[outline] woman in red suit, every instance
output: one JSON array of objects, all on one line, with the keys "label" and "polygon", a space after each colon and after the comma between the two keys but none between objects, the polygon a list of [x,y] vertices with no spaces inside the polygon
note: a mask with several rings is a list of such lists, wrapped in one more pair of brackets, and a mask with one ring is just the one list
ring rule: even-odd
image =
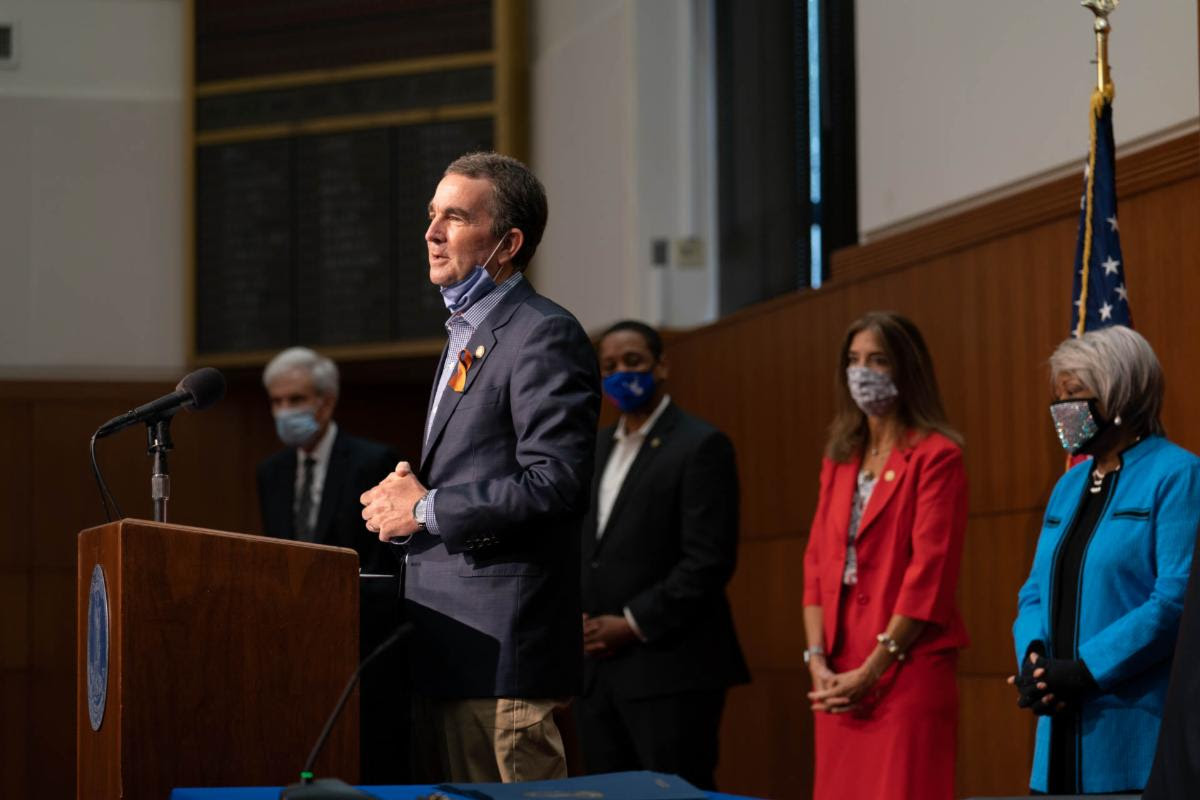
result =
[{"label": "woman in red suit", "polygon": [[853,323],[843,341],[836,384],[838,398],[822,468],[819,500],[805,554],[804,620],[808,647],[805,653],[814,685],[809,697],[815,716],[815,800],[953,799],[955,778],[957,715],[956,660],[968,638],[954,599],[967,517],[967,487],[959,435],[948,427],[928,350],[917,327],[898,314],[875,312]]}]

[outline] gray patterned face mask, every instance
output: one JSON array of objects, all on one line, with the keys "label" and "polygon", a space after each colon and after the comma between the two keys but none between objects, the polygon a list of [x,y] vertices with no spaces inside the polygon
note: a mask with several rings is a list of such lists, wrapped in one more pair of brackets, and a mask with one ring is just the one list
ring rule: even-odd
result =
[{"label": "gray patterned face mask", "polygon": [[847,381],[850,395],[863,413],[872,416],[883,416],[891,409],[898,394],[897,388],[889,375],[867,367],[857,366],[848,366],[847,371]]}]

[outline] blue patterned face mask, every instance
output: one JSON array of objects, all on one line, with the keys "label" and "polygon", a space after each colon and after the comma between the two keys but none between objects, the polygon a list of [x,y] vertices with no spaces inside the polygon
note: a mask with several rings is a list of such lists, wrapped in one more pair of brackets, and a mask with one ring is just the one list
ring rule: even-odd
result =
[{"label": "blue patterned face mask", "polygon": [[622,412],[636,411],[650,401],[654,394],[655,379],[652,371],[637,372],[633,371],[619,371],[611,374],[603,380],[603,388],[605,393]]},{"label": "blue patterned face mask", "polygon": [[482,265],[477,265],[469,275],[462,280],[449,286],[439,287],[445,307],[452,314],[464,311],[477,300],[491,292],[497,285],[492,276],[487,270],[488,265],[507,237],[505,235],[497,244],[491,253]]},{"label": "blue patterned face mask", "polygon": [[1049,408],[1058,437],[1064,449],[1073,455],[1086,452],[1087,448],[1107,425],[1100,416],[1094,398],[1058,401],[1050,404]]},{"label": "blue patterned face mask", "polygon": [[279,411],[275,416],[275,421],[277,433],[281,441],[288,447],[298,447],[308,442],[320,429],[320,425],[315,416],[315,410],[308,408],[298,408]]}]

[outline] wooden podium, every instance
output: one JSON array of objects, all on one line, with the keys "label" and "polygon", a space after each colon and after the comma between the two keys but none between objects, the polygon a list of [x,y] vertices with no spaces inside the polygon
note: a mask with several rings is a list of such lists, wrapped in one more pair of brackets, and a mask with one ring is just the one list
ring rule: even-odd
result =
[{"label": "wooden podium", "polygon": [[[91,800],[126,798],[161,800],[176,786],[278,785],[293,782],[358,660],[358,560],[353,550],[128,519],[80,532],[78,540],[77,619],[77,798]],[[359,778],[357,691],[334,729],[315,770],[319,776],[336,776],[354,784]]]}]

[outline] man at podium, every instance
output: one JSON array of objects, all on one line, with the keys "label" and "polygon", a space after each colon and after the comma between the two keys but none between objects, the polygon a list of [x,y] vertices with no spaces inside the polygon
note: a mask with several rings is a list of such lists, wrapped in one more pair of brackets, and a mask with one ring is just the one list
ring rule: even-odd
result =
[{"label": "man at podium", "polygon": [[578,564],[581,520],[588,509],[599,397],[598,369],[588,336],[569,312],[537,293],[522,274],[541,238],[548,217],[543,185],[519,161],[493,153],[473,153],[457,159],[446,170],[430,202],[426,236],[430,281],[439,288],[448,311],[448,340],[435,375],[419,465],[404,463],[362,498],[367,529],[405,548],[405,609],[416,630],[409,644],[414,710],[412,753],[417,781],[521,781],[566,777],[566,761],[552,711],[580,691],[582,638]]}]

